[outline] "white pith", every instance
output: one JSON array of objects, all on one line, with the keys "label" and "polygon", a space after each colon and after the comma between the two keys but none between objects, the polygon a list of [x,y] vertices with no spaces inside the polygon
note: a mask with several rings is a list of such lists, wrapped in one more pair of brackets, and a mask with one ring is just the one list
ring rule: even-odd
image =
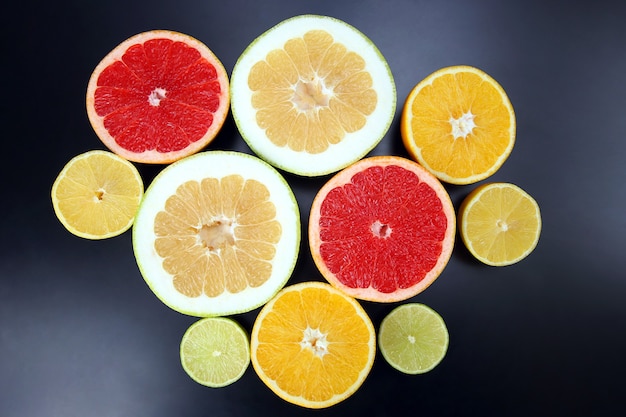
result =
[{"label": "white pith", "polygon": [[332,90],[326,87],[323,79],[317,76],[312,80],[308,81],[304,80],[300,80],[293,86],[294,90],[294,94],[292,101],[296,109],[302,112],[314,111],[328,106],[330,99],[333,95]]},{"label": "white pith", "polygon": [[391,227],[386,224],[381,223],[378,219],[371,226],[371,230],[374,236],[378,237],[379,238],[387,238],[391,235],[392,231]]},{"label": "white pith", "polygon": [[455,139],[462,138],[466,138],[470,134],[471,134],[476,125],[474,121],[475,116],[469,111],[456,118],[450,117],[449,122],[451,126],[452,130],[452,134]]},{"label": "white pith", "polygon": [[155,106],[155,107],[160,105],[160,101],[166,97],[166,90],[161,88],[156,88],[149,94],[148,101],[151,106]]},{"label": "white pith", "polygon": [[328,344],[327,335],[321,332],[318,328],[314,329],[307,327],[303,332],[303,338],[300,343],[301,349],[308,349],[312,350],[315,355],[321,358],[328,353]]},{"label": "white pith", "polygon": [[234,233],[234,229],[236,226],[236,222],[232,219],[221,217],[211,220],[213,221],[200,225],[197,230],[197,235],[198,243],[209,251],[219,254],[222,248],[226,245],[233,245],[235,242]]}]

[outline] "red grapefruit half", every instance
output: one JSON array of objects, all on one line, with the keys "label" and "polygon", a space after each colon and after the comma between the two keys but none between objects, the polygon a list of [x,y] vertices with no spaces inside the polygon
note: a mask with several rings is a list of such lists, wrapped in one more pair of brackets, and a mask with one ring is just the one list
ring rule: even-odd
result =
[{"label": "red grapefruit half", "polygon": [[222,64],[208,47],[193,37],[181,33],[164,30],[153,30],[138,34],[121,43],[102,59],[93,72],[88,84],[86,100],[87,113],[91,124],[101,141],[112,151],[128,160],[144,163],[170,163],[199,151],[211,142],[220,130],[228,114],[230,101],[228,76]]},{"label": "red grapefruit half", "polygon": [[361,160],[339,172],[322,187],[313,201],[309,222],[309,244],[315,264],[328,282],[355,298],[378,302],[390,302],[406,300],[427,288],[440,274],[447,264],[453,250],[456,227],[454,208],[447,192],[439,180],[417,163],[398,156],[375,156]]}]

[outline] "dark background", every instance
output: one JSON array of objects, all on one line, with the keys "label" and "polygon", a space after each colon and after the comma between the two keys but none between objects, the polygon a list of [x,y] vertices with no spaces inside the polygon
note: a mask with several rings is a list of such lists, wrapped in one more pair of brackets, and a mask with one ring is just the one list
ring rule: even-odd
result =
[{"label": "dark background", "polygon": [[[472,260],[459,239],[448,267],[431,287],[411,300],[428,304],[442,315],[450,331],[450,348],[444,361],[428,375],[408,376],[395,371],[378,355],[370,376],[354,396],[321,414],[387,416],[404,412],[422,416],[626,416],[624,373],[626,369],[626,185],[626,3],[614,1],[315,1],[95,1],[16,2],[2,11],[1,122],[3,144],[0,267],[0,417],[55,416],[189,416],[308,415],[312,412],[284,403],[262,384],[251,367],[239,382],[219,390],[196,385],[181,369],[178,354],[180,337],[195,319],[170,310],[151,293],[139,273],[132,252],[129,232],[107,241],[89,241],[69,235],[54,216],[49,193],[56,175],[70,158],[89,149],[104,149],[88,123],[83,99],[90,74],[101,58],[125,38],[148,29],[173,29],[197,37],[212,49],[230,73],[239,55],[254,38],[285,18],[304,13],[326,14],[343,20],[363,31],[386,57],[397,82],[398,108],[391,129],[373,153],[406,155],[399,136],[399,115],[405,98],[416,83],[442,66],[469,64],[485,70],[505,88],[517,113],[517,142],[509,159],[490,180],[516,183],[536,198],[542,210],[543,232],[537,248],[526,260],[509,267],[491,268]],[[311,200],[327,178],[301,178],[285,174],[296,192],[305,228]],[[248,150],[231,118],[209,149]],[[290,283],[322,279],[313,265],[304,236],[299,263]],[[375,325],[396,305],[364,303]],[[447,186],[456,207],[474,186]],[[147,185],[161,167],[139,166]],[[250,330],[257,311],[234,317]]]}]

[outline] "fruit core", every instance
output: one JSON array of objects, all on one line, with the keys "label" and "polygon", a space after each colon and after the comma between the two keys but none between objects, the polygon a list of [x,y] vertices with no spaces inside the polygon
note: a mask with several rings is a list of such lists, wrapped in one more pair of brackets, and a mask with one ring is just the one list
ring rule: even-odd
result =
[{"label": "fruit core", "polygon": [[103,189],[99,189],[95,191],[95,197],[94,199],[96,202],[101,201],[103,200],[105,192]]},{"label": "fruit core", "polygon": [[318,79],[314,79],[310,81],[299,80],[294,87],[294,93],[292,101],[297,109],[304,112],[317,109],[321,107],[328,107],[330,98],[332,92],[326,88],[322,80]]},{"label": "fruit core", "polygon": [[376,220],[371,226],[371,230],[374,235],[375,236],[379,238],[388,238],[391,234],[392,230],[390,226],[388,224],[384,224],[382,223],[378,220]]},{"label": "fruit core", "polygon": [[164,209],[159,211],[154,220],[154,247],[156,254],[162,258],[162,268],[172,277],[175,290],[188,297],[197,297],[203,294],[210,297],[218,296],[224,292],[238,293],[250,287],[259,287],[271,277],[276,248],[282,234],[280,223],[276,218],[276,208],[270,200],[270,192],[264,184],[254,179],[245,179],[239,175],[228,175],[221,178],[205,178],[200,181],[190,180],[180,185],[172,195],[167,198]]},{"label": "fruit core", "polygon": [[150,94],[148,98],[148,101],[151,106],[159,106],[160,102],[166,97],[166,90],[161,88],[155,88]]},{"label": "fruit core", "polygon": [[213,252],[219,252],[219,250],[227,245],[232,246],[235,242],[233,228],[233,220],[225,218],[221,218],[215,220],[208,224],[203,224],[198,230],[198,238],[202,246]]},{"label": "fruit core", "polygon": [[476,125],[474,121],[475,116],[469,111],[460,116],[459,118],[450,117],[449,122],[451,126],[452,130],[452,134],[455,139],[462,138],[466,138],[470,134],[471,134]]},{"label": "fruit core", "polygon": [[300,344],[302,349],[308,349],[312,350],[315,355],[321,358],[328,353],[328,344],[327,335],[321,332],[318,328],[314,329],[307,327],[303,332],[303,338]]}]

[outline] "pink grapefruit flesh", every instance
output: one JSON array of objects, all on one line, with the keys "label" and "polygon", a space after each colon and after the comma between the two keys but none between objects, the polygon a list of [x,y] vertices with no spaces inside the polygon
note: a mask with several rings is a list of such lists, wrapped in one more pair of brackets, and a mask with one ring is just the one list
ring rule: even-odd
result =
[{"label": "pink grapefruit flesh", "polygon": [[86,101],[88,117],[97,135],[110,150],[129,160],[144,163],[170,163],[199,151],[210,143],[221,129],[228,113],[230,98],[228,76],[222,64],[208,47],[196,39],[181,33],[162,30],[153,30],[136,35],[123,42],[110,52],[97,66],[93,72],[88,85]]},{"label": "pink grapefruit flesh", "polygon": [[405,300],[423,291],[439,276],[449,261],[454,244],[456,223],[454,209],[447,191],[437,179],[417,163],[397,156],[377,156],[364,159],[339,172],[322,187],[313,201],[309,223],[309,240],[311,252],[316,265],[326,280],[353,297],[376,302],[391,302]]}]

